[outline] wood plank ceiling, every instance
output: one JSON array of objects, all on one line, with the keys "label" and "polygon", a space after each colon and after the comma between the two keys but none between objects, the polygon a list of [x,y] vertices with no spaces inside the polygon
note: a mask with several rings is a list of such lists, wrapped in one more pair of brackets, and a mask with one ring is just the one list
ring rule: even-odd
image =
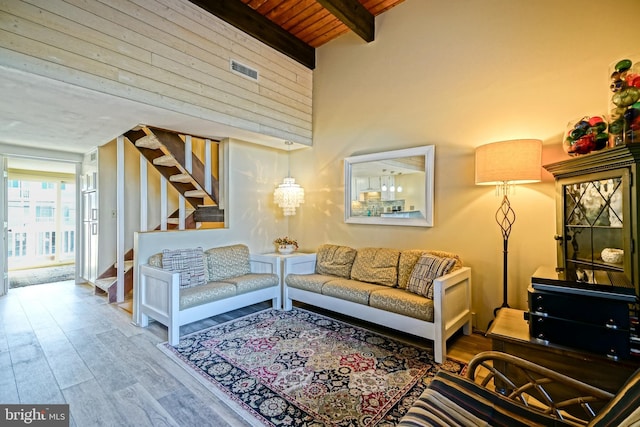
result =
[{"label": "wood plank ceiling", "polygon": [[294,59],[311,69],[315,69],[315,49],[351,30],[367,42],[373,41],[375,32],[374,17],[405,1],[403,0],[189,0],[194,4],[254,37],[277,50]]}]

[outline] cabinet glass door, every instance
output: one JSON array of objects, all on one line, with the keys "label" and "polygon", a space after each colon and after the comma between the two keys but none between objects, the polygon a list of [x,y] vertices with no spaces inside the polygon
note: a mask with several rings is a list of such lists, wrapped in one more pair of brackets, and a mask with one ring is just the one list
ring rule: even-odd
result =
[{"label": "cabinet glass door", "polygon": [[586,177],[562,180],[561,185],[563,213],[563,257],[561,261],[568,273],[575,275],[575,280],[592,283],[609,283],[623,280],[622,286],[630,282],[629,257],[624,250],[630,237],[623,212],[628,202],[628,189],[629,175],[627,170],[619,170],[603,173],[591,174]]}]

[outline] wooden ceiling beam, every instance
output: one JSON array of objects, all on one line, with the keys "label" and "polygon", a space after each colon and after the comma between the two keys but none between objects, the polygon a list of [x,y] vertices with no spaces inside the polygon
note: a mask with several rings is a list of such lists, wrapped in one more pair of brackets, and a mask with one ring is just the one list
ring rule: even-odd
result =
[{"label": "wooden ceiling beam", "polygon": [[287,56],[295,60],[308,68],[313,70],[316,64],[315,49],[289,33],[240,1],[236,0],[188,0],[193,4],[212,14]]},{"label": "wooden ceiling beam", "polygon": [[354,32],[367,42],[373,41],[375,36],[375,20],[373,15],[357,0],[317,0],[320,4],[328,10]]}]

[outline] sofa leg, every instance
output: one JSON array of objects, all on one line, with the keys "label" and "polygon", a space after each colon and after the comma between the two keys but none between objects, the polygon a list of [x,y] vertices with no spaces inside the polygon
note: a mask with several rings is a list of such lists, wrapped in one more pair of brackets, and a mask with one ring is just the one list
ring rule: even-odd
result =
[{"label": "sofa leg", "polygon": [[292,300],[288,298],[286,298],[284,299],[283,310],[287,311],[291,311],[292,309]]},{"label": "sofa leg", "polygon": [[439,364],[443,363],[446,357],[446,340],[443,341],[445,342],[442,342],[434,341],[434,361]]},{"label": "sofa leg", "polygon": [[466,335],[470,335],[472,332],[472,322],[470,319],[468,322],[463,325],[463,334]]},{"label": "sofa leg", "polygon": [[178,326],[176,327],[168,327],[168,341],[171,346],[177,346],[179,342],[180,332],[180,327]]},{"label": "sofa leg", "polygon": [[143,313],[141,313],[140,319],[141,317],[140,326],[143,327],[147,327],[149,324],[149,316]]}]

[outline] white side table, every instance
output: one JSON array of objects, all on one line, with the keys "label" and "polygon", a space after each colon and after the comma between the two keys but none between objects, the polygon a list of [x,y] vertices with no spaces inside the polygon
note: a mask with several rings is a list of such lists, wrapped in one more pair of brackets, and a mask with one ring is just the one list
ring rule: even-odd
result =
[{"label": "white side table", "polygon": [[284,285],[284,279],[288,273],[285,269],[285,264],[284,259],[288,258],[305,255],[309,254],[296,251],[290,254],[283,254],[275,252],[263,254],[263,256],[267,256],[276,258],[280,260],[278,271],[277,273],[279,277],[281,290],[281,304],[285,304]]}]

